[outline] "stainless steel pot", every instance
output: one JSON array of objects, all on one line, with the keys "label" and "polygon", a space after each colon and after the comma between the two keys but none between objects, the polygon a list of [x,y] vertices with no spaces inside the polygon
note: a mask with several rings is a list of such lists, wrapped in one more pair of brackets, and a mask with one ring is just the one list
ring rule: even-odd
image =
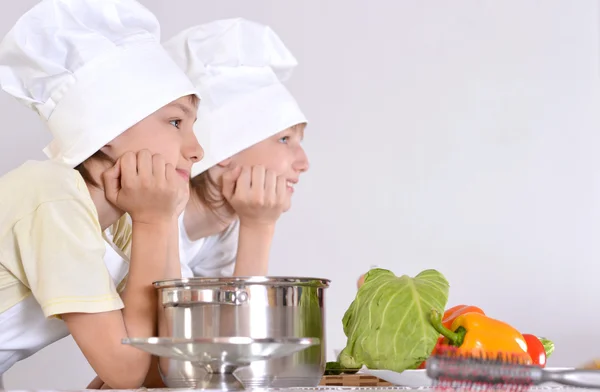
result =
[{"label": "stainless steel pot", "polygon": [[[226,278],[193,278],[155,282],[159,298],[159,337],[194,338],[225,337],[277,338],[291,337],[304,338],[320,338],[320,344],[283,358],[254,362],[248,367],[237,370],[235,374],[247,387],[264,388],[313,387],[318,385],[324,373],[326,360],[324,294],[331,281],[324,279],[288,277],[230,277]],[[189,362],[160,358],[160,369],[163,380],[169,388],[196,388],[206,376],[205,370]]]}]

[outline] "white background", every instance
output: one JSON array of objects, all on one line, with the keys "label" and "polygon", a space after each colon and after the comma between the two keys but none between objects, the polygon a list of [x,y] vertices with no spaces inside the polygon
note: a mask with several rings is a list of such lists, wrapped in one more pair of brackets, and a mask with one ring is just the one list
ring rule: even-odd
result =
[{"label": "white background", "polygon": [[[411,276],[426,268],[440,269],[451,283],[450,304],[471,303],[523,330],[552,338],[557,348],[550,366],[574,366],[600,354],[598,342],[600,284],[600,240],[598,163],[599,127],[599,3],[594,0],[516,0],[396,1],[390,0],[258,1],[141,0],[161,19],[164,40],[190,26],[218,18],[241,16],[271,25],[301,62],[289,85],[311,120],[305,143],[312,167],[298,185],[293,208],[280,222],[272,255],[271,275],[314,276],[333,279],[327,294],[327,339],[329,357],[346,343],[340,320],[355,294],[356,278],[374,263]],[[82,388],[94,375],[69,337],[13,367],[5,376],[6,388]],[[1,92],[0,97],[0,174],[27,160],[43,158],[41,150],[50,137],[35,114]],[[4,34],[35,0],[20,0],[3,3],[0,19],[0,34]]]}]

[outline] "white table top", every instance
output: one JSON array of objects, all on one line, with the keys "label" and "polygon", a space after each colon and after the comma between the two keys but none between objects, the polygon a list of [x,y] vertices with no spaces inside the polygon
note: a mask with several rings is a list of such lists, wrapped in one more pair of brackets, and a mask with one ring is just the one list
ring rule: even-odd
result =
[{"label": "white table top", "polygon": [[[326,386],[328,387],[304,388],[264,389],[256,391],[265,392],[308,392],[312,391],[316,392],[339,391],[337,392],[352,391],[363,392],[380,391],[384,392],[387,391],[393,392],[394,391],[434,391],[439,392],[442,390],[436,388],[426,387],[413,388],[409,387],[346,387]],[[552,386],[546,387],[540,386],[538,387],[532,387],[527,390],[532,391],[550,391],[579,392],[593,389],[586,389],[567,387]],[[192,392],[196,392],[201,390],[182,389],[172,389],[166,388],[164,389],[148,389],[126,390],[106,390],[104,391],[123,392]],[[55,390],[0,390],[0,391],[13,392],[74,392],[91,391],[86,389],[78,390],[64,390],[59,391]],[[204,392],[212,392],[213,390],[202,390]],[[252,388],[245,391],[251,392]],[[220,390],[214,390],[216,392]],[[452,391],[456,392],[457,390]]]}]

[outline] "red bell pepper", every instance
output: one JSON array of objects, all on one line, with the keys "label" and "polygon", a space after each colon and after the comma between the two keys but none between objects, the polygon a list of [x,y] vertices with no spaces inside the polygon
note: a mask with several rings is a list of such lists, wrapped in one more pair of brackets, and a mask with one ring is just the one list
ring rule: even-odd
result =
[{"label": "red bell pepper", "polygon": [[442,320],[442,325],[446,328],[450,328],[454,320],[459,316],[468,313],[479,313],[485,315],[482,309],[478,307],[470,305],[457,305],[447,310],[444,314]]},{"label": "red bell pepper", "polygon": [[544,368],[546,365],[547,357],[545,347],[537,336],[530,334],[522,334],[523,337],[527,345],[527,351],[530,356],[532,360],[532,364]]}]

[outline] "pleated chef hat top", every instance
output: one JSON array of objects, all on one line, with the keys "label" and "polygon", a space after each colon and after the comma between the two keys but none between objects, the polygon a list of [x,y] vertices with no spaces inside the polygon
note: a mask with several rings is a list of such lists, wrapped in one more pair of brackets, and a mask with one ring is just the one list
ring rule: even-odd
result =
[{"label": "pleated chef hat top", "polygon": [[135,0],[42,0],[21,17],[0,43],[0,87],[9,94],[36,111],[46,123],[54,139],[44,150],[48,157],[75,167],[127,129],[167,104],[185,95],[198,94],[190,80],[160,44],[160,26],[156,16]]},{"label": "pleated chef hat top", "polygon": [[298,62],[271,27],[240,18],[219,20],[190,28],[179,33],[163,45],[192,81],[202,97],[198,112],[198,119],[194,126],[195,134],[205,151],[204,158],[192,167],[192,178],[216,164],[265,139],[290,127],[308,121],[294,98],[282,83],[290,77]]}]

